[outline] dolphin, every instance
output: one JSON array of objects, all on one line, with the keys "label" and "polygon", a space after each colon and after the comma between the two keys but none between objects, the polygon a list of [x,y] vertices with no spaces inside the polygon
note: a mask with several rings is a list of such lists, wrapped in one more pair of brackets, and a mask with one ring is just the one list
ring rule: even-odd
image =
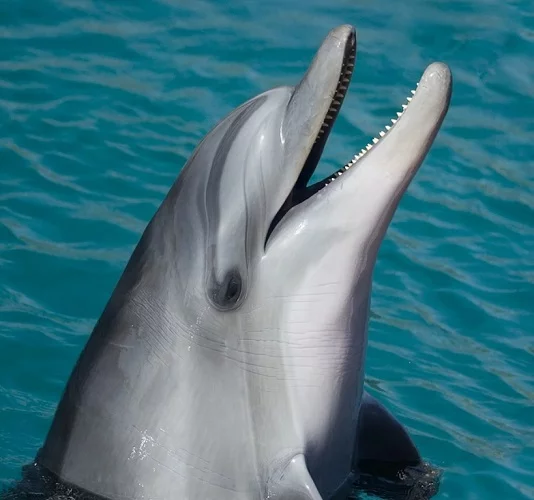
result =
[{"label": "dolphin", "polygon": [[356,55],[355,28],[345,24],[330,31],[298,85],[271,89],[242,104],[216,125],[198,145],[145,230],[71,374],[36,462],[64,483],[104,499],[201,500],[317,500],[343,497],[358,471],[395,471],[421,463],[421,456],[402,424],[363,388],[372,277],[378,249],[399,202],[429,150],[449,107],[452,79],[448,66],[435,62],[426,69],[409,104],[375,140],[338,171],[313,185],[309,184],[349,86]]}]

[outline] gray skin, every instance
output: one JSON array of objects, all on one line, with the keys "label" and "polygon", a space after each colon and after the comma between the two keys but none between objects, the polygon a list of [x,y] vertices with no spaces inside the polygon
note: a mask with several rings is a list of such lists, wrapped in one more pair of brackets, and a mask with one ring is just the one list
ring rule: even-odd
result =
[{"label": "gray skin", "polygon": [[[110,499],[194,500],[327,499],[343,495],[361,463],[418,464],[421,457],[404,429],[378,402],[363,391],[371,283],[377,252],[400,199],[424,159],[448,109],[452,80],[447,66],[436,62],[426,69],[413,100],[397,123],[356,165],[301,203],[306,183],[319,158],[325,138],[320,140],[317,158],[305,163],[334,101],[342,101],[354,61],[355,35],[352,26],[340,26],[329,33],[299,85],[273,89],[248,101],[220,122],[200,143],[146,229],[72,373],[37,462],[65,482]],[[269,227],[283,205],[283,215],[270,233]]]}]

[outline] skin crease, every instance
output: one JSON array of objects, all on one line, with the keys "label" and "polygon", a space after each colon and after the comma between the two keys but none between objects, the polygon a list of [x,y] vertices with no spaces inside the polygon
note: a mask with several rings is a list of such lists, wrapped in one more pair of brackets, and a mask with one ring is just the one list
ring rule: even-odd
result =
[{"label": "skin crease", "polygon": [[[400,199],[424,159],[448,109],[452,80],[447,66],[436,63],[427,68],[411,104],[393,129],[349,171],[288,212],[269,235],[269,227],[294,187],[330,107],[348,53],[355,50],[355,33],[351,26],[340,26],[330,32],[298,87],[278,87],[250,100],[221,121],[200,143],[146,229],[72,373],[37,462],[65,482],[110,499],[179,498],[194,500],[327,499],[349,481],[358,460],[386,458],[356,434],[362,421],[364,368],[372,275],[378,249]],[[410,441],[406,453],[419,457]]]}]

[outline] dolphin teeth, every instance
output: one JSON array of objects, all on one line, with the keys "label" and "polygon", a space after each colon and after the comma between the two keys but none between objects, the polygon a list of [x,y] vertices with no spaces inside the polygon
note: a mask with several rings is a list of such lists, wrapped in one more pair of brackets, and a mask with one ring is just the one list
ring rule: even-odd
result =
[{"label": "dolphin teeth", "polygon": [[[370,143],[358,153],[347,163],[332,176],[325,181],[325,185],[328,185],[352,167],[386,135],[397,122],[407,108],[409,104],[401,104],[401,111],[396,112],[397,118],[391,118],[391,125],[385,125],[385,130],[380,130],[379,135],[380,139],[376,137],[372,139],[372,144]],[[335,95],[336,100],[333,100],[330,111],[335,110],[341,105],[341,101],[344,97],[344,91],[348,88],[340,84],[349,82],[348,76],[353,72],[351,71],[345,73],[344,78],[340,79],[338,91]],[[320,131],[320,136],[329,125],[326,121]],[[354,64],[348,63],[343,67],[347,70],[354,67]],[[408,103],[412,102],[412,97],[406,97]],[[416,94],[416,90],[410,90],[412,95]],[[327,115],[326,119],[331,119],[332,115]],[[354,61],[354,56],[349,60]],[[418,88],[419,83],[415,84]]]},{"label": "dolphin teeth", "polygon": [[329,132],[329,129],[333,124],[338,113],[346,93],[354,67],[355,57],[355,49],[353,46],[352,52],[345,57],[343,63],[335,91],[328,110],[315,141],[316,144],[320,137],[324,140],[323,134]]}]

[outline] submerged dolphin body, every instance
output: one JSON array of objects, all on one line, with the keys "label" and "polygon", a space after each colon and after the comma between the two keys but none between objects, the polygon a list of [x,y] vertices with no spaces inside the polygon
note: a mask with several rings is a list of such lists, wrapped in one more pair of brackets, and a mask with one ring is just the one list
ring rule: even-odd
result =
[{"label": "submerged dolphin body", "polygon": [[354,470],[371,465],[393,470],[422,461],[406,431],[379,403],[362,391],[372,273],[379,247],[399,201],[425,157],[448,109],[452,78],[445,64],[429,65],[403,115],[374,146],[331,177],[307,187],[346,92],[354,65],[356,44],[354,28],[344,25],[330,31],[301,82],[295,87],[276,88],[251,99],[222,120],[201,142],[147,227],[71,375],[37,462],[66,483],[107,499],[199,500],[330,499],[344,491]]}]

